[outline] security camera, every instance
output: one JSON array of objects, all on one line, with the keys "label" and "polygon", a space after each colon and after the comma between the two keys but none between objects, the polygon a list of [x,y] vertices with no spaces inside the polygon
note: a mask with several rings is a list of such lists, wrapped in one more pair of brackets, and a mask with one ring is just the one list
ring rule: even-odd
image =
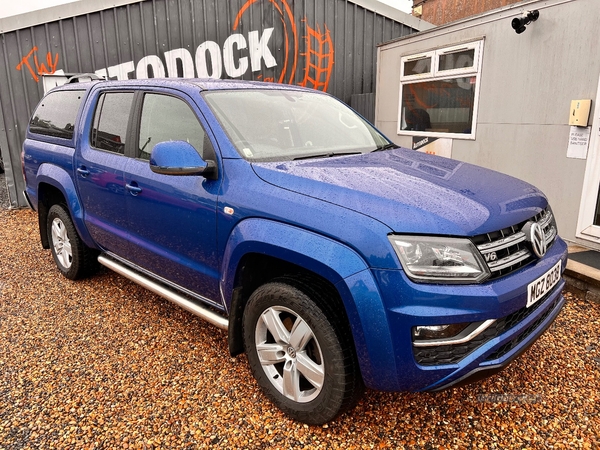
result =
[{"label": "security camera", "polygon": [[512,27],[518,35],[522,33],[526,30],[526,25],[532,22],[537,20],[539,17],[539,10],[534,10],[532,11],[524,11],[520,18],[519,17],[512,19],[511,24]]}]

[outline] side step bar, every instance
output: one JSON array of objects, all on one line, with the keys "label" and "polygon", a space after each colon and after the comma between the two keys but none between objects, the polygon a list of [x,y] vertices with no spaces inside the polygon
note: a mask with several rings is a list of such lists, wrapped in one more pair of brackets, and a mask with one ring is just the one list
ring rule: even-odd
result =
[{"label": "side step bar", "polygon": [[162,285],[101,254],[98,258],[98,262],[115,272],[127,278],[143,287],[168,300],[197,316],[222,329],[227,330],[229,322],[228,319],[205,307],[199,305],[191,301],[174,291],[169,289]]}]

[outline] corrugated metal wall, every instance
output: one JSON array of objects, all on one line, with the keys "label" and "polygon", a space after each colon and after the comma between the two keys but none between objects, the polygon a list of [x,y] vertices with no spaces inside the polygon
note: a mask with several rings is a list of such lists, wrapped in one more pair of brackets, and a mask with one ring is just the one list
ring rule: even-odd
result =
[{"label": "corrugated metal wall", "polygon": [[366,119],[372,123],[375,123],[375,93],[367,93],[365,94],[355,94],[351,96],[350,101],[350,106],[357,111],[361,112]]},{"label": "corrugated metal wall", "polygon": [[[130,78],[154,76],[209,76],[223,78],[239,78],[300,84],[326,91],[349,103],[352,95],[375,92],[376,44],[417,31],[410,27],[345,0],[146,0],[0,34],[0,146],[5,162],[10,199],[13,207],[24,206],[23,181],[20,172],[20,151],[29,117],[43,94],[42,73],[73,73],[96,72],[115,78]],[[361,111],[364,115],[372,117],[374,111]]]}]

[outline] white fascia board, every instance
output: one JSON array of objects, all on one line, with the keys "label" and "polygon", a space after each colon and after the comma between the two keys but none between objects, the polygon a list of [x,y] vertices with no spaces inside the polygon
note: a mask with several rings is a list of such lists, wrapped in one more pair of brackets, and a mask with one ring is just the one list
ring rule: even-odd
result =
[{"label": "white fascia board", "polygon": [[[140,2],[142,0],[80,0],[13,16],[0,18],[0,33],[3,33],[77,16],[91,13],[115,7],[123,6]],[[434,25],[381,2],[377,0],[351,0],[349,2],[368,10],[394,20],[418,31],[423,31],[436,27]]]},{"label": "white fascia board", "polygon": [[4,33],[68,18],[95,12],[115,7],[124,6],[130,4],[138,3],[142,0],[80,0],[13,16],[0,18],[0,33]]},{"label": "white fascia board", "polygon": [[467,17],[428,29],[424,29],[420,32],[396,38],[390,41],[378,45],[387,49],[397,45],[404,45],[408,42],[412,43],[428,39],[433,36],[439,36],[494,22],[500,20],[504,20],[508,17],[518,16],[524,11],[531,9],[536,9],[541,10],[567,3],[570,3],[579,0],[521,0],[520,2],[508,5],[491,10],[472,16]]}]

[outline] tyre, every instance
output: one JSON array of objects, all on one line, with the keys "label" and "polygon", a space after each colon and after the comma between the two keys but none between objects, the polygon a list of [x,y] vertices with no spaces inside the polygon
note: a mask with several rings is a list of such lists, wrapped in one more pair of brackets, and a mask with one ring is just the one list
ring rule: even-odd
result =
[{"label": "tyre", "polygon": [[308,424],[319,425],[331,420],[354,405],[362,393],[364,388],[348,327],[338,322],[333,314],[327,315],[318,305],[323,303],[317,290],[305,284],[286,279],[282,281],[276,280],[260,287],[252,294],[245,308],[243,320],[243,331],[245,348],[251,369],[265,395],[284,412],[294,419]]},{"label": "tyre", "polygon": [[59,204],[55,204],[50,208],[47,219],[47,224],[48,238],[55,263],[62,274],[67,278],[73,280],[82,278],[93,273],[97,267],[97,252],[86,246],[80,238],[65,206]]}]

